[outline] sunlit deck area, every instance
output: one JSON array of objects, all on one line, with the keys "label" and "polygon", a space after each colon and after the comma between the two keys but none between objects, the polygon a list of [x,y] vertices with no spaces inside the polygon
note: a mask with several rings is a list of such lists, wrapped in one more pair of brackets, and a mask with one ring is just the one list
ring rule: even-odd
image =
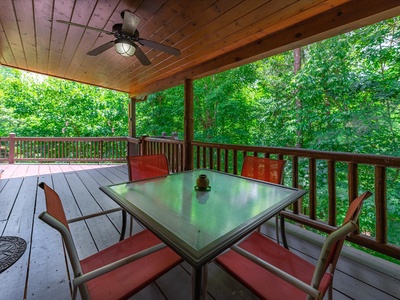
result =
[{"label": "sunlit deck area", "polygon": [[[54,187],[62,199],[68,219],[116,207],[115,203],[98,188],[102,186],[128,181],[128,171],[126,165],[94,164],[0,164],[3,171],[0,175],[0,232],[2,236],[19,236],[27,241],[27,249],[21,258],[7,270],[0,274],[0,299],[70,299],[68,272],[61,238],[57,232],[38,219],[38,215],[44,210],[44,194],[36,185],[43,181]],[[334,299],[400,299],[400,270],[399,266],[345,246],[335,274],[334,287]],[[121,224],[121,213],[114,213],[108,217],[104,216],[85,222],[74,223],[71,227],[78,249],[80,257],[85,257],[118,241]],[[190,299],[191,279],[190,275],[191,269],[187,263],[183,263],[135,295],[132,299]],[[211,262],[208,273],[208,299],[257,299],[250,292],[216,265]],[[288,224],[287,228],[289,245],[291,250],[313,262],[318,256],[322,237]],[[265,234],[274,236],[272,227],[266,224],[262,229]],[[142,230],[141,226],[135,222],[134,231]]]}]

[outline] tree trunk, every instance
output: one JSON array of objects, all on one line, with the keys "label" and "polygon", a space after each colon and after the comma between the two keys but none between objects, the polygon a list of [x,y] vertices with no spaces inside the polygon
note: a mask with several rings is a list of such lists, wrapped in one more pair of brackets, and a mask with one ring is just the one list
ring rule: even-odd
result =
[{"label": "tree trunk", "polygon": [[[301,63],[302,57],[301,52],[301,48],[297,48],[293,50],[294,56],[294,75],[298,74],[297,73],[301,68]],[[297,124],[300,125],[301,123],[301,113],[302,105],[301,100],[297,97],[300,87],[298,87],[295,92],[295,107],[297,114]],[[298,148],[302,148],[302,140],[303,142],[302,135],[302,131],[300,127],[298,127],[296,133],[297,134],[295,147]]]}]

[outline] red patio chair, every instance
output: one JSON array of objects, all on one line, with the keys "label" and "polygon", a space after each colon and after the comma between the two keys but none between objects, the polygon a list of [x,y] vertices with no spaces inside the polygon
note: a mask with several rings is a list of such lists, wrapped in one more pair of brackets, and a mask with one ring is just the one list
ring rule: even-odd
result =
[{"label": "red patio chair", "polygon": [[153,154],[155,155],[131,156],[127,156],[128,172],[130,182],[131,181],[141,180],[160,176],[164,176],[169,174],[169,170],[167,158],[165,154]]},{"label": "red patio chair", "polygon": [[[246,156],[243,163],[242,169],[241,176],[247,177],[264,181],[279,184],[283,184],[284,167],[286,162],[285,160],[278,160],[253,156]],[[279,244],[279,214],[277,214],[275,218],[275,222],[276,236],[277,241]],[[281,229],[282,239],[285,247],[288,248],[285,234],[283,225],[281,225]],[[284,222],[283,218],[281,224]]]},{"label": "red patio chair", "polygon": [[243,241],[231,248],[232,249],[217,257],[216,262],[255,294],[262,299],[322,299],[329,288],[329,299],[332,299],[332,283],[336,266],[346,235],[357,229],[357,222],[363,201],[372,194],[368,191],[352,201],[344,220],[344,224],[329,235],[324,243],[316,266],[291,252],[258,232],[254,232]]},{"label": "red patio chair", "polygon": [[[167,158],[165,154],[152,154],[154,155],[131,156],[127,156],[127,160],[129,181],[134,181],[147,179],[161,176],[165,176],[169,174],[169,169],[168,162]],[[129,235],[132,235],[133,225],[133,218],[131,215],[130,222],[130,230]],[[125,229],[126,219],[126,213],[127,212],[123,211],[123,224]]]},{"label": "red patio chair", "polygon": [[72,299],[76,298],[78,288],[83,299],[126,299],[130,297],[181,262],[182,260],[177,254],[167,247],[155,236],[149,230],[144,230],[137,234],[115,244],[80,261],[77,252],[62,205],[61,201],[57,193],[43,182],[38,185],[44,190],[46,202],[46,211],[40,214],[39,218],[61,233],[74,274]]},{"label": "red patio chair", "polygon": [[265,181],[278,184],[282,184],[283,180],[283,171],[286,160],[278,160],[272,159],[253,156],[246,156],[244,160],[241,175],[242,176]]}]

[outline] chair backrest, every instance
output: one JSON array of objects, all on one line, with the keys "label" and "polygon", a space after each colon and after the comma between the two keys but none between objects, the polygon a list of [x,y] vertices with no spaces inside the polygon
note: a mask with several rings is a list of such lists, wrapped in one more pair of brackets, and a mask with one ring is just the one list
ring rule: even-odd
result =
[{"label": "chair backrest", "polygon": [[359,216],[362,207],[363,201],[372,195],[372,192],[367,191],[352,201],[349,207],[345,217],[343,225],[331,233],[327,238],[323,246],[318,260],[317,265],[312,281],[312,285],[316,288],[318,288],[323,276],[329,267],[329,272],[333,275],[337,264],[344,241],[347,235],[357,229],[357,223]]},{"label": "chair backrest", "polygon": [[[45,194],[46,210],[39,215],[39,218],[52,227],[59,231],[63,239],[70,261],[75,277],[81,275],[82,271],[77,251],[71,234],[63,207],[60,199],[58,194],[51,188],[45,183],[41,182],[39,185],[44,191]],[[82,289],[86,289],[86,284],[80,286],[81,291],[82,293]]]},{"label": "chair backrest", "polygon": [[251,178],[265,181],[278,184],[283,184],[283,171],[286,160],[278,160],[272,159],[253,156],[246,156],[244,160],[241,175],[247,177]]},{"label": "chair backrest", "polygon": [[169,170],[167,158],[165,154],[154,154],[156,155],[132,156],[127,156],[128,172],[130,181],[134,181],[139,180],[161,176],[167,175],[169,174]]}]

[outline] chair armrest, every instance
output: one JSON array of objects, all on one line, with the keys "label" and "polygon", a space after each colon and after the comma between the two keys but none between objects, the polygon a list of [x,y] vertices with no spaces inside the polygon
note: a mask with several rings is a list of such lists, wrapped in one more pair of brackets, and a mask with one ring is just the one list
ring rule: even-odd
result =
[{"label": "chair armrest", "polygon": [[121,207],[117,207],[119,208],[116,208],[95,213],[83,216],[74,218],[68,220],[68,223],[72,223],[80,221],[91,218],[107,214],[120,211],[123,209]]},{"label": "chair armrest", "polygon": [[75,287],[95,278],[121,267],[132,262],[164,248],[167,246],[163,243],[161,243],[156,245],[136,253],[126,257],[97,269],[82,275],[73,279],[73,284]]},{"label": "chair armrest", "polygon": [[322,247],[321,252],[319,258],[317,262],[316,269],[312,280],[312,284],[320,285],[320,279],[322,278],[322,274],[326,271],[327,266],[326,266],[328,258],[331,254],[332,249],[333,245],[343,238],[343,242],[346,236],[358,228],[358,225],[353,221],[349,221],[343,225],[330,234],[327,238]]}]

